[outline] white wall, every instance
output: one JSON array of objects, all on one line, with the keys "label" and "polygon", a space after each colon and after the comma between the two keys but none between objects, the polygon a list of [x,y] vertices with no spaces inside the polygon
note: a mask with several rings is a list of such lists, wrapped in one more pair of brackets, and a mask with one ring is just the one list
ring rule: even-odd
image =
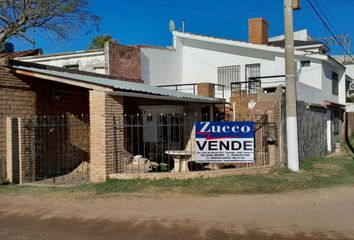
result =
[{"label": "white wall", "polygon": [[[285,66],[283,53],[279,53],[242,47],[232,46],[218,43],[214,43],[192,39],[182,38],[174,36],[174,43],[175,51],[150,48],[142,48],[142,78],[146,84],[157,85],[182,84],[191,84],[208,82],[217,84],[217,71],[218,67],[236,65],[240,65],[240,81],[246,81],[245,76],[246,65],[251,64],[260,63],[261,67],[261,76],[285,75]],[[318,59],[311,58],[310,66],[306,67],[300,67],[300,61],[310,59],[305,56],[296,56],[296,77],[298,81],[298,99],[310,103],[324,104],[324,100],[335,102],[345,103],[345,96],[344,92],[345,86],[343,71],[340,67],[334,64],[330,64]],[[262,79],[262,87],[271,87],[279,85],[285,85],[285,78],[278,78]],[[332,95],[332,71],[338,72],[339,78],[339,96]],[[227,101],[231,95],[230,89],[225,89],[225,97]]]},{"label": "white wall", "polygon": [[54,66],[63,67],[69,65],[79,65],[79,70],[104,74],[107,72],[105,68],[106,64],[105,57],[103,49],[102,51],[92,52],[86,52],[69,54],[55,55],[47,55],[31,57],[19,58],[19,60],[24,61],[32,62],[40,64],[44,64]]},{"label": "white wall", "polygon": [[299,101],[303,101],[307,103],[324,105],[324,97],[322,92],[321,89],[315,88],[298,81],[297,84],[297,98]]},{"label": "white wall", "polygon": [[[183,106],[173,105],[155,105],[153,106],[140,106],[138,107],[142,110],[143,116],[143,125],[144,125],[143,129],[144,133],[143,136],[144,138],[144,142],[152,142],[156,143],[158,140],[158,126],[162,124],[157,122],[161,114],[165,115],[168,114],[183,114]],[[152,116],[152,121],[147,121],[147,118],[149,115]]]},{"label": "white wall", "polygon": [[[183,83],[199,83],[206,82],[217,83],[217,71],[218,67],[236,65],[240,65],[240,81],[246,81],[245,76],[245,69],[247,64],[251,64],[260,63],[261,67],[261,75],[264,76],[284,74],[284,68],[283,64],[279,64],[279,62],[283,61],[282,58],[272,55],[265,51],[245,49],[223,45],[183,39]],[[225,98],[228,100],[231,94],[230,89],[225,89]],[[267,81],[275,81],[270,79]]]},{"label": "white wall", "polygon": [[146,47],[148,48],[141,48],[141,77],[145,84],[154,85],[164,85],[177,84],[182,83],[181,76],[182,71],[181,66],[181,56],[178,55],[175,50],[164,49],[152,48]]},{"label": "white wall", "polygon": [[322,62],[320,61],[311,60],[310,62],[310,66],[306,67],[301,67],[301,60],[306,60],[304,59],[298,59],[296,65],[297,80],[302,83],[307,85],[313,88],[320,89],[322,89]]},{"label": "white wall", "polygon": [[[342,97],[346,95],[345,94],[343,95],[345,87],[345,84],[344,69],[335,68],[327,63],[323,63],[322,68],[323,66],[323,70],[322,72],[323,76],[322,79],[323,91],[324,100],[341,103],[341,104],[345,104],[345,97],[344,98]],[[338,92],[339,92],[338,96],[332,94],[332,71],[336,72],[338,75],[339,81],[338,85],[339,89]],[[341,98],[338,97],[341,96]]]}]

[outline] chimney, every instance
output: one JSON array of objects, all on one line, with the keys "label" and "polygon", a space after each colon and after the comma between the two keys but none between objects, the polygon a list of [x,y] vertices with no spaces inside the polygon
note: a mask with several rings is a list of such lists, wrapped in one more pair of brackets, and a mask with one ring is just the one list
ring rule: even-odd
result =
[{"label": "chimney", "polygon": [[254,18],[248,20],[248,42],[251,43],[258,44],[262,44],[267,45],[268,43],[268,22],[262,18]]}]

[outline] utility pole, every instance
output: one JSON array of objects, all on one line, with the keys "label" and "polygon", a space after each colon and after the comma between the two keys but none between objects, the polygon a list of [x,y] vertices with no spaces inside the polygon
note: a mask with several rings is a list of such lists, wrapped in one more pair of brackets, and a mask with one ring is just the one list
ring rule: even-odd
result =
[{"label": "utility pole", "polygon": [[287,166],[291,171],[298,172],[299,170],[299,162],[298,139],[297,114],[297,100],[296,85],[295,72],[294,49],[293,19],[293,9],[299,9],[299,0],[284,0],[284,7],[285,45],[285,63],[286,85],[286,119],[287,141]]}]

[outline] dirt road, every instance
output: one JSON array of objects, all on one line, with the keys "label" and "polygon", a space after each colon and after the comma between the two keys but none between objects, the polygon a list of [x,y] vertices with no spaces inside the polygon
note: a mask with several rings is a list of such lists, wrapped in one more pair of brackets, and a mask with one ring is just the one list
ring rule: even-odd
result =
[{"label": "dirt road", "polygon": [[0,239],[165,239],[169,240],[180,239],[354,239],[354,186],[328,189],[267,195],[242,195],[213,197],[175,196],[147,198],[138,198],[130,195],[101,198],[62,194],[54,194],[37,196],[0,194]]}]

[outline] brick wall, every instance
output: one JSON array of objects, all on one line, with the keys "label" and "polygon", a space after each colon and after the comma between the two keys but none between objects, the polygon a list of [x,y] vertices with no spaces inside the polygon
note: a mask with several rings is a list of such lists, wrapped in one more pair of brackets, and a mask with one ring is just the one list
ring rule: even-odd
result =
[{"label": "brick wall", "polygon": [[[5,178],[5,158],[6,154],[5,117],[24,117],[38,115],[45,115],[49,116],[56,115],[77,115],[88,114],[88,91],[80,88],[38,79],[33,79],[21,76],[17,76],[4,67],[0,67],[0,178]],[[78,139],[75,134],[84,135],[89,133],[85,129],[79,133],[74,129],[73,124],[67,123],[72,126],[68,128],[66,139],[74,140],[71,143],[83,151],[88,152],[88,143],[83,144],[78,142],[75,143],[74,139]],[[74,126],[79,126],[76,122]]]},{"label": "brick wall", "polygon": [[[110,96],[103,92],[91,90],[89,95],[90,107],[90,177],[90,181],[95,182],[100,182],[105,181],[108,173],[114,173],[119,172],[122,170],[118,167],[119,161],[123,161],[122,154],[124,147],[124,134],[123,129],[118,129],[117,131],[113,131],[113,124],[114,116],[118,120],[123,118],[123,98]],[[113,148],[115,144],[117,144],[117,148]]]},{"label": "brick wall", "polygon": [[124,172],[123,154],[124,148],[124,126],[122,126],[123,120],[123,97],[106,96],[106,174],[119,173]]},{"label": "brick wall", "polygon": [[109,54],[108,52],[109,58],[109,75],[113,75],[125,78],[128,78],[127,81],[134,81],[141,82],[141,57],[140,48],[136,46],[126,46],[117,44],[109,43]]},{"label": "brick wall", "polygon": [[236,109],[233,109],[233,110],[238,116],[237,120],[243,120],[242,117],[243,116],[248,114],[251,113],[251,109],[248,108],[249,103],[258,101],[257,100],[257,94],[235,94],[237,95],[233,95],[230,99],[231,104],[235,103],[236,105]]},{"label": "brick wall", "polygon": [[268,23],[262,18],[256,18],[252,19],[249,19],[248,22],[248,31],[249,41],[250,43],[259,44],[268,44]]},{"label": "brick wall", "polygon": [[9,70],[5,68],[0,66],[0,178],[5,178],[5,158],[6,152],[5,145],[5,133],[5,117],[18,117],[32,115],[36,114],[36,94],[32,87],[24,80],[23,80],[9,72]]},{"label": "brick wall", "polygon": [[89,114],[88,90],[81,88],[64,84],[56,83],[48,81],[36,79],[35,84],[32,85],[37,94],[36,115],[63,115],[69,114],[76,115]]},{"label": "brick wall", "polygon": [[214,97],[214,92],[215,92],[214,88],[214,84],[210,83],[198,83],[197,86],[197,91],[198,95],[203,96],[210,97]]}]

